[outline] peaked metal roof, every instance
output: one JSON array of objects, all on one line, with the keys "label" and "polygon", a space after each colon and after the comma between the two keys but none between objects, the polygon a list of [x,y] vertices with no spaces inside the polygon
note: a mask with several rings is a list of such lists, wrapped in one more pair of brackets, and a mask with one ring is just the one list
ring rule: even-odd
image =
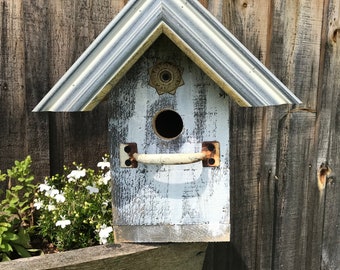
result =
[{"label": "peaked metal roof", "polygon": [[212,15],[196,0],[130,0],[122,10],[94,41],[88,48],[32,111],[86,111],[94,108],[161,34],[165,34],[193,61],[230,96],[241,106],[262,106],[301,103],[299,99],[288,89],[255,57]]}]

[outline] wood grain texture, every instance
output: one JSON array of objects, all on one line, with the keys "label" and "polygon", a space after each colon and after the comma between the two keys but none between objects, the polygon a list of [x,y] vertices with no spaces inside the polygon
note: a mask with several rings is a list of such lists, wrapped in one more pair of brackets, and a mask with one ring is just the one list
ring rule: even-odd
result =
[{"label": "wood grain texture", "polygon": [[[250,267],[261,269],[267,269],[271,263],[272,228],[273,224],[272,216],[274,208],[273,204],[274,184],[273,177],[275,175],[277,122],[270,123],[272,117],[276,122],[278,116],[274,115],[272,109],[253,108],[244,110],[233,105],[231,117],[231,185],[232,237],[231,244],[225,247],[228,251],[228,269],[246,269]],[[223,21],[229,30],[233,33],[261,60],[266,63],[268,56],[268,46],[270,38],[267,34],[270,24],[269,18],[260,15],[264,10],[271,11],[267,1],[260,2],[248,1],[224,1]],[[215,248],[214,260],[218,258],[218,252]],[[213,267],[219,267],[216,263]]]},{"label": "wood grain texture", "polygon": [[0,169],[4,170],[13,165],[14,160],[23,160],[27,155],[31,155],[34,162],[32,168],[34,171],[37,179],[42,179],[44,175],[49,173],[48,163],[49,161],[47,120],[45,116],[36,114],[31,114],[31,108],[43,97],[38,93],[42,89],[47,89],[48,66],[48,62],[46,58],[47,47],[45,35],[47,34],[46,29],[46,10],[42,1],[35,1],[33,5],[27,5],[27,2],[19,1],[1,1],[0,6],[0,12],[1,16],[0,25],[0,98],[1,102],[0,109]]},{"label": "wood grain texture", "polygon": [[[274,1],[261,4],[256,1],[224,1],[223,23],[296,94],[305,102],[298,108],[290,108],[283,106],[277,108],[255,109],[240,109],[236,106],[232,107],[231,122],[231,186],[232,236],[231,243],[218,248],[211,244],[207,255],[213,249],[213,256],[206,265],[206,269],[316,269],[320,268],[321,242],[323,229],[324,201],[318,192],[316,174],[322,160],[317,158],[318,154],[316,133],[319,132],[317,122],[317,105],[320,101],[320,92],[332,100],[331,95],[326,92],[320,79],[324,70],[322,50],[327,47],[322,42],[323,25],[328,26],[329,22],[325,21],[323,3],[319,1],[305,1],[291,2]],[[329,150],[329,129],[330,124],[324,128],[323,146],[318,149]],[[282,129],[282,124],[290,113],[294,115],[289,125]],[[225,267],[219,267],[217,262],[226,252]],[[286,182],[279,178],[280,173],[286,177]],[[264,11],[271,15],[262,17]],[[332,224],[340,222],[333,218]],[[333,17],[337,8],[333,6]],[[301,165],[294,170],[296,163]],[[281,152],[285,148],[289,153]],[[322,163],[329,159],[323,158]]]},{"label": "wood grain texture", "polygon": [[27,152],[27,142],[25,139],[27,134],[26,125],[27,117],[25,104],[26,100],[25,75],[25,57],[24,36],[24,32],[23,4],[20,2],[8,1],[2,2],[0,8],[1,15],[0,28],[0,57],[1,61],[0,78],[0,98],[1,102],[0,111],[1,118],[0,125],[0,140],[1,150],[0,158],[1,170],[7,167],[1,167],[11,164],[19,153],[21,159]]},{"label": "wood grain texture", "polygon": [[194,270],[201,269],[203,264],[205,252],[207,244],[201,243],[193,244],[169,244],[147,245],[126,244],[110,246],[98,246],[60,253],[45,255],[45,256],[22,259],[1,263],[1,270],[25,270],[27,269],[42,270],[48,269],[53,270],[76,270],[80,269],[85,270],[99,269],[106,270],[117,269],[136,270],[141,269],[156,270],[160,269],[169,270],[185,269],[190,270]]},{"label": "wood grain texture", "polygon": [[313,167],[313,152],[314,142],[313,138],[314,132],[315,114],[303,111],[289,113],[280,120],[279,132],[277,170],[276,174],[275,205],[273,245],[273,253],[274,257],[272,263],[272,269],[315,269],[315,266],[305,268],[310,259],[302,263],[301,258],[307,258],[313,247],[308,239],[312,223],[308,222],[312,217],[308,216],[312,212],[309,194],[314,194],[315,188],[315,176],[311,171]]},{"label": "wood grain texture", "polygon": [[[339,211],[340,125],[339,73],[340,69],[340,5],[338,0],[261,1],[201,0],[204,5],[257,57],[305,103],[295,109],[284,106],[276,108],[256,109],[252,108],[244,109],[232,104],[231,123],[231,226],[231,243],[209,244],[204,269],[284,269],[289,266],[298,269],[338,269],[340,252]],[[82,0],[78,1],[68,0],[53,1],[35,0],[20,1],[0,0],[0,169],[5,169],[11,165],[14,159],[21,159],[27,154],[32,154],[36,173],[41,176],[48,174],[50,161],[53,172],[60,171],[62,164],[75,160],[89,165],[95,164],[103,152],[107,152],[106,131],[106,105],[102,104],[92,114],[62,115],[31,114],[31,110],[120,9],[126,4],[126,0]],[[317,181],[317,173],[321,163],[328,164],[333,171],[326,179],[324,190],[320,192]]]},{"label": "wood grain texture", "polygon": [[[117,241],[138,242],[180,242],[229,241],[229,108],[229,99],[205,73],[201,70],[173,43],[164,35],[157,40],[111,92],[109,99],[111,110],[109,117],[109,128],[111,140],[111,173],[113,181],[114,221]],[[122,168],[120,158],[122,149],[119,145],[132,142],[137,144],[138,154],[149,156],[162,154],[167,156],[188,153],[200,153],[202,149],[202,142],[217,141],[220,145],[220,165],[215,167],[203,167],[201,162],[180,165],[156,164],[145,164],[139,161],[137,168]],[[182,71],[181,78],[185,83],[176,89],[176,94],[158,94],[155,88],[149,85],[149,70],[159,63],[172,63],[161,67],[161,72],[166,66],[170,72],[173,65]],[[176,136],[165,139],[157,134],[156,119],[165,109],[176,113],[183,123]],[[178,128],[177,121],[172,121],[172,117],[165,117],[160,124]]]},{"label": "wood grain texture", "polygon": [[340,27],[340,1],[330,1],[325,1],[324,15],[323,38],[322,63],[320,66],[320,79],[318,93],[318,101],[317,106],[318,116],[316,124],[318,132],[315,137],[318,151],[317,164],[319,167],[322,163],[328,164],[332,171],[327,180],[325,187],[322,193],[323,198],[320,202],[320,207],[324,210],[319,217],[322,221],[320,236],[318,243],[320,254],[319,258],[321,265],[320,269],[338,269],[340,264],[340,209],[339,211],[340,189],[339,177],[340,171],[340,101],[340,82],[338,78],[340,67],[340,37],[338,34]]},{"label": "wood grain texture", "polygon": [[[96,37],[112,19],[117,12],[122,8],[122,1],[94,1],[49,1],[49,27],[50,33],[54,33],[50,37],[50,66],[51,70],[50,74],[51,86],[59,79]],[[92,112],[68,114],[64,113],[53,114],[49,114],[51,170],[52,174],[62,171],[63,164],[69,164],[73,161],[81,162],[86,166],[90,166],[95,167],[97,163],[104,154],[108,152],[107,129],[107,110],[105,101]]]}]

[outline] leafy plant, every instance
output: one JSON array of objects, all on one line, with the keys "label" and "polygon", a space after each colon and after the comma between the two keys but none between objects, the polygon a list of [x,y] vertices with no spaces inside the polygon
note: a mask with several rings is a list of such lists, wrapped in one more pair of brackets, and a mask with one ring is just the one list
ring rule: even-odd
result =
[{"label": "leafy plant", "polygon": [[112,223],[110,174],[109,167],[110,164],[105,156],[102,162],[97,163],[99,168],[97,171],[89,168],[85,170],[81,164],[72,163],[76,169],[72,170],[68,167],[64,167],[64,174],[46,178],[44,183],[39,185],[34,202],[34,206],[41,212],[37,223],[42,235],[56,245],[59,250],[66,250],[80,248],[94,245],[99,243],[104,244],[108,241],[113,241],[112,236],[109,236],[113,228],[109,225]]},{"label": "leafy plant", "polygon": [[31,251],[29,232],[30,228],[33,228],[33,215],[34,209],[32,205],[34,195],[36,187],[33,183],[34,177],[31,172],[31,158],[29,155],[24,161],[15,161],[13,168],[7,170],[7,174],[2,174],[0,170],[0,182],[6,182],[7,186],[5,193],[5,197],[0,204],[0,261],[10,260],[14,258],[31,256]]}]

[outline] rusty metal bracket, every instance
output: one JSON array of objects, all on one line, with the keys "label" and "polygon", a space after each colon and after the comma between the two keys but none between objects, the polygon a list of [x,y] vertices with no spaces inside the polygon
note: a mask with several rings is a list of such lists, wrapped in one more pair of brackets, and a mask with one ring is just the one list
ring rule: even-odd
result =
[{"label": "rusty metal bracket", "polygon": [[120,166],[124,168],[135,168],[138,166],[138,162],[145,164],[173,165],[189,164],[202,161],[202,167],[216,167],[220,165],[220,147],[218,141],[212,141],[208,142],[202,142],[202,151],[197,153],[186,153],[164,154],[138,154],[137,143],[128,143],[120,145]]},{"label": "rusty metal bracket", "polygon": [[125,144],[120,144],[120,167],[125,168],[137,168],[138,164],[136,160],[133,158],[133,154],[136,153],[137,153],[137,144],[135,143],[127,143]]},{"label": "rusty metal bracket", "polygon": [[203,167],[218,167],[220,164],[220,146],[219,142],[215,141],[211,141],[209,142],[203,142],[202,145],[202,152],[206,153],[205,154],[205,159],[201,162],[203,162]]}]

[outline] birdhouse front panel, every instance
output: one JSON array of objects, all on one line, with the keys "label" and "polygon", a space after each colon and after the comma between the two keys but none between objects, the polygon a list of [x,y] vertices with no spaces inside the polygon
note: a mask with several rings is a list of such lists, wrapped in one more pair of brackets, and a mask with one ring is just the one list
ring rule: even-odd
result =
[{"label": "birdhouse front panel", "polygon": [[112,164],[115,237],[115,241],[148,242],[173,242],[228,241],[230,233],[229,166],[229,97],[179,49],[166,36],[161,36],[126,74],[111,92],[109,100],[111,108],[109,124],[109,132],[111,140],[111,160]]}]

